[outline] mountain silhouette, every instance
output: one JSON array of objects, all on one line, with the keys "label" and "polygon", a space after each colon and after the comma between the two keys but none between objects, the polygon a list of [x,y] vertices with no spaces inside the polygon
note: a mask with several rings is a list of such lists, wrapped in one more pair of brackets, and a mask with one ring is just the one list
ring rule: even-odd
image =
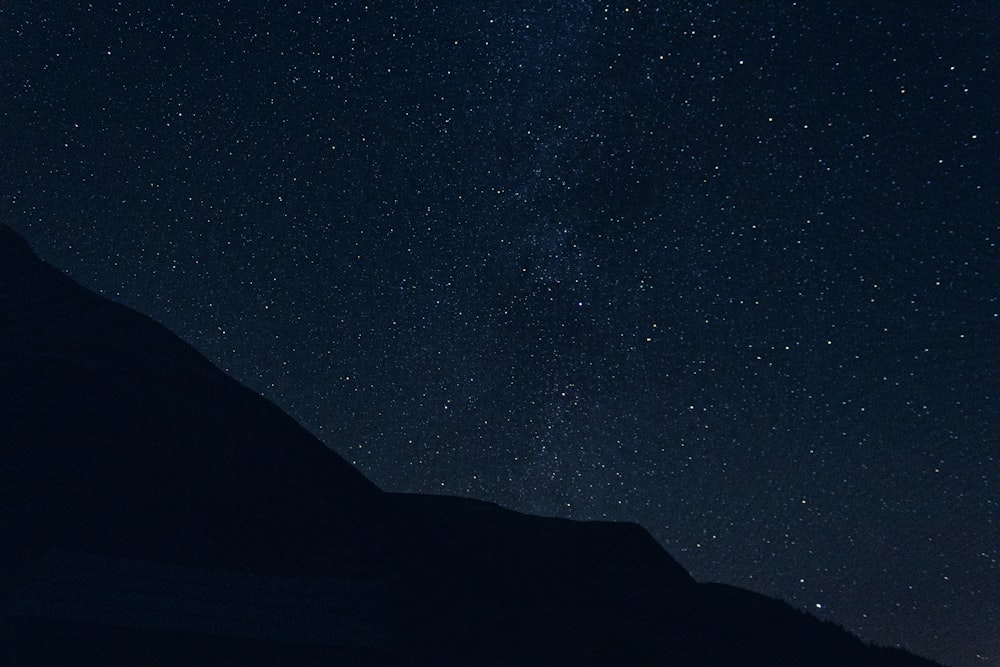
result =
[{"label": "mountain silhouette", "polygon": [[385,493],[274,405],[225,375],[198,352],[151,319],[84,289],[37,257],[23,238],[0,224],[0,638],[0,665],[687,665],[872,665],[927,666],[936,664],[897,649],[870,647],[843,630],[773,599],[731,586],[698,583],[637,524],[582,522],[527,515],[466,498]]}]

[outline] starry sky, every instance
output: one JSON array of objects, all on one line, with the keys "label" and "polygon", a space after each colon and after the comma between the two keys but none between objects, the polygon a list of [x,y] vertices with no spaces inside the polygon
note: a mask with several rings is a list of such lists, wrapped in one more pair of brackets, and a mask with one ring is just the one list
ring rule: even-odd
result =
[{"label": "starry sky", "polygon": [[779,597],[876,643],[902,646],[957,667],[1000,665],[1000,128],[1000,2],[845,2],[463,0],[459,2],[180,1],[151,3],[6,0],[0,7],[0,217],[27,237],[40,255],[87,286],[159,320],[247,385],[272,399],[386,490],[458,494],[544,515],[637,521],[699,580],[723,581]]}]

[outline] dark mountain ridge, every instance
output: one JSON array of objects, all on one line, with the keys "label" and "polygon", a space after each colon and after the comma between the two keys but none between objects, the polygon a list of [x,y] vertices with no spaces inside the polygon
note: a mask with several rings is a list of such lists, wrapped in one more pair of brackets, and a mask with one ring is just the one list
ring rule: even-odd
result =
[{"label": "dark mountain ridge", "polygon": [[841,629],[795,610],[784,603],[730,586],[698,583],[637,524],[581,522],[526,515],[469,499],[384,493],[274,405],[229,378],[195,350],[148,318],[85,290],[39,259],[20,236],[0,224],[0,606],[0,661],[4,664],[262,664],[453,665],[933,665],[902,651],[869,647]]}]

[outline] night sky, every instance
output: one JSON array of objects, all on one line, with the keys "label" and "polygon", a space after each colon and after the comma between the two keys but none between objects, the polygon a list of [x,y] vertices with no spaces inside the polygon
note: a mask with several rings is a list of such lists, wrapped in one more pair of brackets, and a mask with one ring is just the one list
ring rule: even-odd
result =
[{"label": "night sky", "polygon": [[161,321],[232,375],[274,401],[386,490],[461,494],[544,515],[637,521],[698,579],[730,583],[779,597],[877,643],[902,646],[958,667],[1000,665],[1000,10],[999,2],[766,2],[481,0],[401,2],[71,2],[7,0],[0,5],[0,219],[26,235],[40,255],[85,285]]}]

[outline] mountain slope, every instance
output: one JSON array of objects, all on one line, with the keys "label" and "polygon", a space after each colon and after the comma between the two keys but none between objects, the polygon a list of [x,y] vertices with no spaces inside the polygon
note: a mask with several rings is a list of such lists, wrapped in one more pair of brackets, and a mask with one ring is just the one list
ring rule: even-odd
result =
[{"label": "mountain slope", "polygon": [[[0,351],[0,404],[5,406],[0,422],[4,454],[0,486],[18,502],[29,503],[37,547],[64,544],[83,546],[93,543],[124,555],[170,557],[189,561],[268,569],[316,567],[334,557],[358,561],[357,544],[346,550],[321,538],[337,526],[342,537],[365,524],[382,495],[370,482],[269,402],[230,379],[189,346],[147,318],[84,290],[38,259],[22,240],[0,227]],[[18,521],[18,517],[4,513],[4,521]]]},{"label": "mountain slope", "polygon": [[572,521],[524,515],[483,502],[457,498],[384,493],[272,404],[235,382],[167,330],[142,315],[92,294],[37,258],[22,238],[0,224],[0,559],[0,662],[7,664],[354,664],[363,665],[931,665],[904,652],[869,648],[845,632],[771,599],[732,587],[697,583],[638,525]]}]

